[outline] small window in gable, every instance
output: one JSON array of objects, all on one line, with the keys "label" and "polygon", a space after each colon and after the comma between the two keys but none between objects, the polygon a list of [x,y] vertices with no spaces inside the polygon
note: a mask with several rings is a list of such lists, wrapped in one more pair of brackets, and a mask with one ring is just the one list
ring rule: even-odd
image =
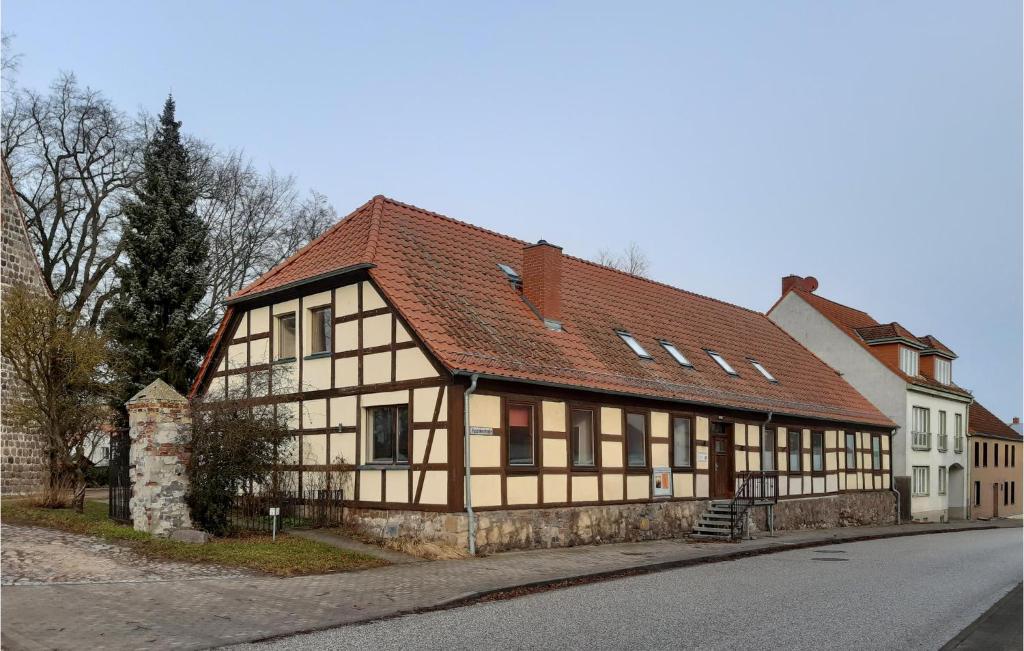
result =
[{"label": "small window in gable", "polygon": [[935,379],[942,384],[947,385],[951,384],[951,364],[950,360],[941,358],[935,358]]},{"label": "small window in gable", "polygon": [[711,350],[706,350],[709,356],[727,373],[734,376],[738,376],[738,374],[728,362],[718,353]]},{"label": "small window in gable", "polygon": [[276,360],[285,360],[294,359],[296,355],[295,351],[296,337],[296,317],[295,313],[289,313],[277,317],[276,329],[277,339],[277,347],[275,357]]},{"label": "small window in gable", "polygon": [[325,306],[321,307],[310,309],[311,324],[311,336],[310,349],[312,354],[324,353],[331,351],[332,329],[332,310],[330,306]]},{"label": "small window in gable", "polygon": [[681,365],[688,367],[692,367],[691,363],[674,345],[669,342],[663,340],[659,342],[663,348]]},{"label": "small window in gable", "polygon": [[751,359],[750,362],[755,369],[766,379],[770,382],[777,383],[778,381],[764,366],[757,361]]},{"label": "small window in gable", "polygon": [[616,334],[628,345],[631,350],[639,356],[646,359],[651,359],[650,355],[636,340],[631,334],[623,331],[617,331]]}]

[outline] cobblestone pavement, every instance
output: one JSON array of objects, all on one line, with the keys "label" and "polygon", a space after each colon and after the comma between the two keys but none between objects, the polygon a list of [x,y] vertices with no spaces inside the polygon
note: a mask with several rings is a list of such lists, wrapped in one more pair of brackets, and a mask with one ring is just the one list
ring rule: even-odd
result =
[{"label": "cobblestone pavement", "polygon": [[482,558],[405,564],[341,574],[286,578],[254,576],[231,579],[217,578],[131,583],[90,583],[4,586],[2,597],[2,645],[4,649],[139,648],[207,648],[333,627],[437,607],[484,592],[595,575],[713,561],[797,547],[879,537],[1021,525],[1019,521],[996,523],[957,523],[949,525],[911,525],[783,532],[776,537],[736,543],[699,543],[671,540],[507,553]]},{"label": "cobblestone pavement", "polygon": [[94,537],[73,534],[44,528],[3,524],[0,528],[0,582],[4,586],[20,586],[61,584],[177,581],[190,579],[239,577],[252,575],[233,568],[150,559],[139,555],[125,547],[106,543]]}]

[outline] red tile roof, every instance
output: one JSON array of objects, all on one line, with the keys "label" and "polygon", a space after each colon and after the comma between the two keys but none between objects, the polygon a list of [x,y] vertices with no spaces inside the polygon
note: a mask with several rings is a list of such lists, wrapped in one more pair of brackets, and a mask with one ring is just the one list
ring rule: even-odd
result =
[{"label": "red tile roof", "polygon": [[971,393],[953,384],[945,385],[932,378],[921,375],[910,376],[902,372],[897,361],[880,354],[880,350],[868,344],[869,341],[882,338],[901,337],[928,347],[933,347],[955,357],[952,352],[933,337],[918,338],[898,323],[880,324],[867,313],[830,300],[811,292],[799,288],[791,290],[847,334],[882,362],[890,370],[908,382],[917,385],[947,392],[970,398]]},{"label": "red tile roof", "polygon": [[889,324],[856,328],[855,331],[864,340],[869,342],[881,339],[886,339],[899,338],[907,340],[916,345],[921,343],[916,337],[900,324],[894,322]]},{"label": "red tile roof", "polygon": [[[379,196],[352,213],[315,242],[231,298],[243,299],[360,263],[371,263],[370,276],[432,353],[448,370],[593,390],[889,427],[893,424],[834,371],[760,313],[568,256],[562,264],[562,332],[547,329],[496,265],[505,263],[522,273],[525,242]],[[634,354],[614,332],[619,329],[631,332],[654,359],[645,361]],[[693,364],[693,369],[680,366],[657,342],[662,339],[672,342]],[[702,349],[716,350],[739,372],[739,378],[725,374]],[[760,361],[779,382],[771,384],[750,365],[748,357]]]},{"label": "red tile roof", "polygon": [[954,358],[956,357],[955,353],[936,338],[931,335],[927,335],[917,339],[928,348],[939,352]]},{"label": "red tile roof", "polygon": [[974,402],[969,406],[968,429],[969,434],[1019,441],[1024,439],[1021,434],[993,414],[978,402]]}]

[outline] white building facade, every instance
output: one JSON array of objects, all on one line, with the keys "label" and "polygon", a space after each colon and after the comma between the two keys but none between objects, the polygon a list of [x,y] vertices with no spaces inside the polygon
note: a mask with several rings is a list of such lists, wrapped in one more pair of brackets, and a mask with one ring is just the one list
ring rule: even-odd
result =
[{"label": "white building facade", "polygon": [[967,517],[968,482],[967,418],[972,396],[952,382],[952,363],[956,355],[932,336],[916,337],[897,323],[880,324],[864,312],[815,295],[816,279],[790,276],[783,279],[783,295],[767,314],[771,320],[832,367],[899,427],[892,438],[893,481],[901,494],[903,520],[942,521]]}]

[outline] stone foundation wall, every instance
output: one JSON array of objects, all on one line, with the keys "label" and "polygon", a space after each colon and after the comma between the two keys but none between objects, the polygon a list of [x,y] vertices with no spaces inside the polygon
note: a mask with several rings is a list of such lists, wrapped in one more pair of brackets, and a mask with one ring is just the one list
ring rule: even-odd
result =
[{"label": "stone foundation wall", "polygon": [[[817,497],[781,499],[775,507],[775,530],[788,530],[896,524],[896,506],[895,495],[888,491],[873,491],[850,493]],[[754,525],[760,530],[766,530],[765,509],[755,508],[752,513]]]},{"label": "stone foundation wall", "polygon": [[[707,505],[707,501],[657,502],[639,504],[607,505],[477,512],[476,545],[481,552],[573,546],[584,544],[637,541],[677,537],[688,534]],[[464,513],[448,513],[347,508],[346,523],[368,534],[383,537],[409,537],[435,540],[462,548],[468,547],[468,516]]]},{"label": "stone foundation wall", "polygon": [[[488,511],[477,512],[476,544],[479,552],[488,553],[516,549],[530,549],[662,539],[684,536],[692,530],[708,502],[701,500],[650,503]],[[775,508],[776,530],[888,524],[895,523],[895,501],[892,492],[880,491],[783,500]],[[387,538],[404,537],[432,540],[462,548],[468,547],[468,518],[464,512],[456,513],[371,509],[349,507],[344,511],[347,524],[369,535]],[[765,530],[764,509],[754,509],[753,519],[756,529]]]}]

